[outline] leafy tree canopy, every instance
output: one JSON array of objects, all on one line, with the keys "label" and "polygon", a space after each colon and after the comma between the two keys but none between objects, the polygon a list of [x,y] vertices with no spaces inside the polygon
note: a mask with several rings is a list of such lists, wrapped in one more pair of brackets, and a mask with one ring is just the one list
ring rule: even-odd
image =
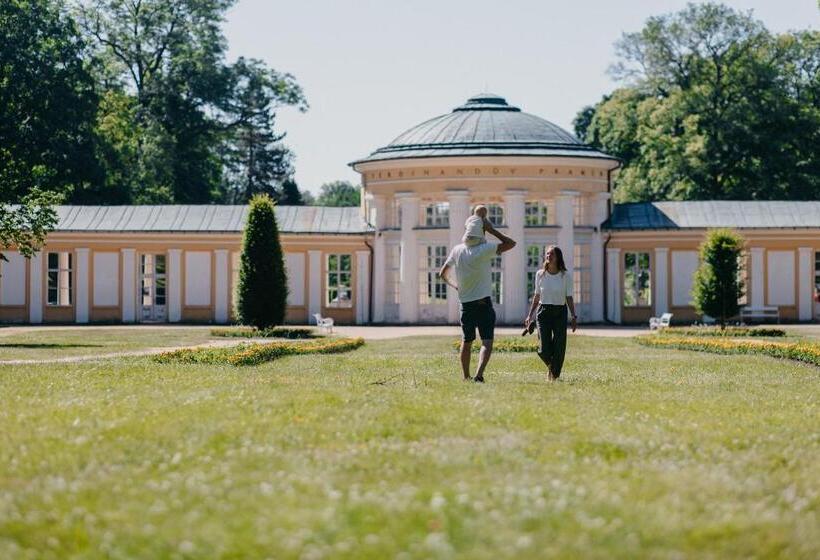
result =
[{"label": "leafy tree canopy", "polygon": [[616,179],[616,199],[623,201],[678,199],[820,199],[820,52],[820,31],[806,31],[774,35],[750,15],[719,4],[691,4],[678,13],[650,18],[640,32],[625,34],[616,45],[618,60],[610,70],[624,85],[593,107],[584,108],[575,119],[576,134],[592,145],[622,159],[624,167]]},{"label": "leafy tree canopy", "polygon": [[354,185],[348,181],[340,180],[324,183],[320,188],[320,193],[316,200],[316,205],[321,206],[347,207],[360,206],[360,187]]},{"label": "leafy tree canopy", "polygon": [[61,3],[50,0],[4,0],[0,5],[0,201],[17,203],[36,187],[57,192],[80,192],[100,180],[100,171],[94,155],[94,122],[98,100],[85,45],[73,20],[61,10]]}]

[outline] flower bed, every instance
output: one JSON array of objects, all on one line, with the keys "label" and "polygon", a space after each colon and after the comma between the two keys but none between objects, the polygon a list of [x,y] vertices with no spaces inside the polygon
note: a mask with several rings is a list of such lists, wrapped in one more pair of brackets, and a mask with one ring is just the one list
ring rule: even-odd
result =
[{"label": "flower bed", "polygon": [[786,336],[786,331],[780,328],[748,327],[727,327],[723,330],[718,327],[669,327],[659,331],[660,334],[680,336],[693,336],[698,337],[702,336],[719,337],[782,337]]},{"label": "flower bed", "polygon": [[807,342],[793,343],[770,341],[742,340],[731,340],[706,337],[680,337],[669,335],[642,335],[634,338],[638,343],[647,346],[661,348],[669,348],[700,351],[723,354],[759,354],[799,361],[820,366],[820,344]]},{"label": "flower bed", "polygon": [[[519,338],[503,338],[495,339],[493,345],[493,352],[533,352],[537,351],[539,346],[537,337],[521,337]],[[481,345],[480,340],[476,340],[472,347],[474,352],[479,350]],[[458,340],[453,343],[454,348],[459,349],[462,341]]]},{"label": "flower bed", "polygon": [[264,329],[257,329],[253,327],[239,326],[241,327],[214,328],[210,330],[210,335],[216,337],[258,338],[276,338],[299,339],[319,338],[321,335],[316,334],[314,330],[310,328],[298,327],[275,327]]},{"label": "flower bed", "polygon": [[257,365],[287,355],[295,355],[325,353],[339,353],[354,350],[364,344],[364,340],[360,338],[339,338],[337,339],[319,340],[300,343],[286,342],[279,342],[244,344],[226,348],[211,347],[207,348],[189,348],[166,352],[156,355],[153,359],[160,363],[221,364],[238,366]]}]

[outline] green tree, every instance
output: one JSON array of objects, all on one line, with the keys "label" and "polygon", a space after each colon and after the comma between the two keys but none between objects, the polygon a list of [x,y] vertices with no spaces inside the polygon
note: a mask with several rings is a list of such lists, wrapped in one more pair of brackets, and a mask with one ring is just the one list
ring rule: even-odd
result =
[{"label": "green tree", "polygon": [[74,21],[63,11],[61,2],[51,0],[4,0],[0,5],[0,201],[18,202],[35,187],[65,193],[73,190],[79,197],[87,185],[97,183],[100,177],[95,155],[94,126],[97,101],[93,76],[89,67],[85,45]]},{"label": "green tree", "polygon": [[697,313],[709,315],[717,319],[721,328],[725,328],[728,319],[739,314],[739,299],[743,296],[744,286],[739,277],[740,260],[743,249],[744,241],[740,235],[728,229],[711,230],[700,248],[700,265],[694,276],[692,292]]},{"label": "green tree", "polygon": [[241,59],[234,64],[225,63],[226,42],[220,27],[226,12],[235,0],[89,0],[76,6],[84,31],[96,47],[100,64],[99,79],[102,89],[116,92],[116,103],[107,103],[101,116],[100,136],[110,143],[103,152],[106,168],[116,180],[128,184],[134,203],[156,202],[201,203],[227,201],[251,179],[251,190],[266,182],[266,175],[277,175],[276,165],[289,168],[288,153],[275,143],[282,137],[272,131],[275,108],[284,105],[297,105],[302,111],[308,106],[294,77],[267,69],[260,62]]},{"label": "green tree", "polygon": [[306,204],[303,194],[299,189],[296,182],[293,178],[289,178],[282,182],[281,194],[280,192],[278,203],[282,205],[302,206]]},{"label": "green tree", "polygon": [[276,73],[267,69],[262,62],[240,58],[233,67],[236,83],[234,91],[236,122],[230,127],[225,159],[229,175],[229,190],[233,202],[247,202],[257,194],[267,194],[275,199],[279,198],[285,180],[293,173],[291,152],[280,142],[286,135],[274,133],[276,86],[280,79]]},{"label": "green tree", "polygon": [[316,201],[316,205],[321,206],[344,207],[354,207],[360,205],[360,188],[347,181],[338,180],[323,184],[320,188],[320,193]]},{"label": "green tree", "polygon": [[616,200],[702,199],[812,199],[820,197],[820,153],[816,148],[820,139],[820,32],[808,31],[774,36],[750,16],[721,4],[691,4],[678,13],[650,18],[640,32],[625,34],[616,46],[619,59],[611,73],[626,85],[605,98],[590,111],[585,107],[576,119],[586,142],[619,157],[625,164],[616,181]]},{"label": "green tree", "polygon": [[[22,198],[21,204],[13,205],[0,204],[0,250],[14,249],[29,258],[42,247],[49,231],[53,230],[57,222],[57,214],[53,206],[61,201],[62,195],[53,192],[43,191],[35,188]],[[5,256],[0,253],[0,259],[7,260]]]},{"label": "green tree", "polygon": [[237,315],[241,322],[261,329],[282,324],[284,320],[288,293],[286,272],[275,214],[275,204],[268,195],[258,195],[251,199],[243,239],[243,249],[241,254],[238,292]]}]

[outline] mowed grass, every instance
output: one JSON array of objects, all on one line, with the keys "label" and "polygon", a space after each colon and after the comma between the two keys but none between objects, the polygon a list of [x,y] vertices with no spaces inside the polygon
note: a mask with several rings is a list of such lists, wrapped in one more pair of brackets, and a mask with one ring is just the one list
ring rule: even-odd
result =
[{"label": "mowed grass", "polygon": [[495,354],[484,386],[460,382],[451,338],[417,338],[372,342],[350,354],[286,357],[255,368],[159,365],[141,357],[94,363],[0,367],[0,558],[544,558],[734,558],[817,558],[820,554],[820,368],[763,357],[717,355],[643,348],[628,340],[572,336],[563,381],[548,385],[533,354]]},{"label": "mowed grass", "polygon": [[0,329],[0,361],[13,360],[45,360],[81,356],[99,355],[119,352],[138,351],[153,348],[202,344],[211,340],[208,328],[161,328],[145,326],[136,328],[105,328],[87,327],[50,329],[46,327],[41,329],[27,329],[23,332],[15,331],[14,327],[7,329]]}]

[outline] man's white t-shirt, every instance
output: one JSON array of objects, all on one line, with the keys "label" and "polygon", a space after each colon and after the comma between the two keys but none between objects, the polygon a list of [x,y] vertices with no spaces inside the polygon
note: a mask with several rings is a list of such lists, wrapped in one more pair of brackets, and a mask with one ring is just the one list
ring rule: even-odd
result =
[{"label": "man's white t-shirt", "polygon": [[535,291],[540,295],[540,304],[555,305],[565,305],[567,297],[573,297],[573,284],[572,273],[569,271],[552,274],[541,269],[536,272]]},{"label": "man's white t-shirt", "polygon": [[498,244],[485,242],[478,245],[468,246],[462,243],[454,247],[444,264],[455,268],[458,292],[460,302],[464,303],[482,299],[491,296],[492,292],[491,273],[491,261],[497,254]]}]

